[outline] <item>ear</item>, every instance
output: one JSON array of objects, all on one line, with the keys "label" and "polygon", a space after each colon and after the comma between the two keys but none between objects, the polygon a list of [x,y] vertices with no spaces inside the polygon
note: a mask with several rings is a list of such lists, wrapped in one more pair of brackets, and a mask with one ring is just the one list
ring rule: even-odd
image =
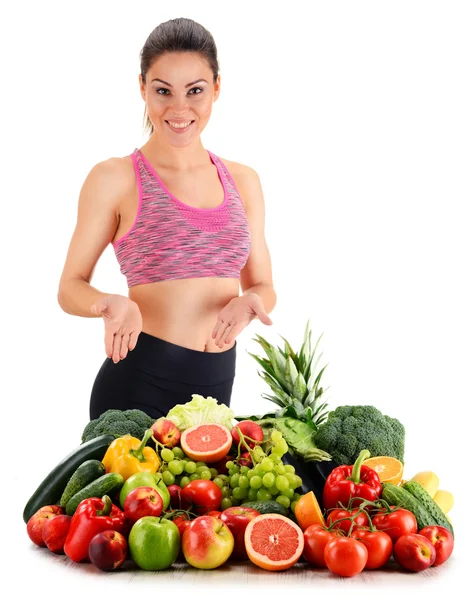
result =
[{"label": "ear", "polygon": [[138,77],[140,89],[141,96],[145,103],[146,99],[145,88],[145,83],[143,83],[141,74],[139,74]]},{"label": "ear", "polygon": [[214,103],[218,98],[220,94],[221,84],[221,75],[218,75],[217,77],[217,81],[214,85],[214,90],[213,99]]}]

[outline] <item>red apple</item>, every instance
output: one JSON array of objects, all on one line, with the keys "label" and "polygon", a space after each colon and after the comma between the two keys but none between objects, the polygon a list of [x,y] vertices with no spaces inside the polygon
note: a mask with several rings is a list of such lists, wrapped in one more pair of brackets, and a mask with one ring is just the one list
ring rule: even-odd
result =
[{"label": "red apple", "polygon": [[27,533],[33,543],[41,547],[45,547],[46,544],[42,536],[42,530],[46,521],[64,513],[64,509],[58,505],[48,505],[41,508],[31,516],[27,523]]},{"label": "red apple", "polygon": [[237,560],[247,560],[248,557],[245,546],[244,537],[246,527],[252,519],[260,515],[259,511],[252,508],[248,508],[239,506],[235,506],[224,510],[219,517],[228,527],[232,533],[234,540],[234,546],[231,558]]},{"label": "red apple", "polygon": [[[237,446],[241,440],[238,430],[239,428],[243,435],[252,439],[244,439],[250,448],[252,448],[258,443],[262,441],[264,437],[263,431],[260,425],[255,422],[251,420],[243,420],[238,423],[232,430],[232,435],[233,441]],[[243,444],[242,447],[243,450]]]},{"label": "red apple", "polygon": [[124,512],[126,519],[132,523],[145,516],[160,516],[163,509],[163,501],[161,496],[156,489],[148,486],[142,486],[132,489],[124,500]]},{"label": "red apple", "polygon": [[165,446],[171,448],[175,447],[179,443],[180,437],[180,431],[178,427],[172,421],[162,418],[160,418],[152,425],[153,437],[159,442]]},{"label": "red apple", "polygon": [[394,546],[393,552],[394,558],[399,565],[410,571],[417,572],[422,571],[433,565],[436,558],[436,552],[435,548],[428,538],[419,534],[411,533],[413,534],[406,534],[398,538]]},{"label": "red apple", "polygon": [[231,555],[234,547],[234,540],[233,535],[227,525],[221,519],[204,515],[194,519],[188,527],[184,531],[182,537],[182,548],[185,560],[193,567],[203,569],[213,569],[218,567],[225,563]]},{"label": "red apple", "polygon": [[64,544],[71,522],[71,516],[61,514],[49,519],[45,519],[42,529],[42,537],[47,548],[52,552],[56,554],[64,554]]},{"label": "red apple", "polygon": [[176,509],[188,510],[192,505],[191,501],[186,498],[182,492],[182,489],[179,485],[174,484],[167,486],[170,496],[170,504],[171,508]]},{"label": "red apple", "polygon": [[454,547],[454,539],[451,533],[447,528],[441,526],[433,525],[431,526],[427,526],[421,529],[418,533],[428,538],[435,548],[436,552],[436,558],[433,564],[434,567],[444,563],[451,555]]},{"label": "red apple", "polygon": [[127,556],[128,550],[128,545],[125,537],[119,532],[112,530],[105,530],[95,535],[91,540],[89,547],[89,559],[91,563],[101,570],[106,571],[113,571],[119,568],[124,562]]}]

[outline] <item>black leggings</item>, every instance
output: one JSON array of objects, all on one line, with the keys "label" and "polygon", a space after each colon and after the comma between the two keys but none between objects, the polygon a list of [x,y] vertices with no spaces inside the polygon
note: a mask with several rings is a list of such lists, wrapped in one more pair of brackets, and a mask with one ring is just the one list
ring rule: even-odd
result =
[{"label": "black leggings", "polygon": [[210,396],[216,399],[218,403],[230,406],[236,363],[236,339],[234,346],[226,351],[209,353],[191,349],[166,341],[141,331],[134,351],[129,351],[125,359],[115,364],[111,358],[106,358],[97,375],[93,385],[90,401],[90,420],[95,419],[108,409],[140,409],[154,418],[164,417],[173,406],[189,402],[195,393],[205,397]]}]

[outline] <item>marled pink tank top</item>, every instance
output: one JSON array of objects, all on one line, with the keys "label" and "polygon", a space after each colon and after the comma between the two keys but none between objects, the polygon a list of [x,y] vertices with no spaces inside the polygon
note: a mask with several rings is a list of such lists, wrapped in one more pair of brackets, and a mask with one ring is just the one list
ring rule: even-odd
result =
[{"label": "marled pink tank top", "polygon": [[215,155],[207,150],[211,160],[216,167],[224,190],[224,201],[216,208],[195,208],[181,202],[170,193],[143,154],[136,148],[131,155],[138,183],[138,208],[135,220],[130,230],[113,245],[121,273],[126,276],[128,287],[166,280],[205,277],[238,278],[247,261],[251,248],[250,230],[243,204],[235,183],[224,163]]}]

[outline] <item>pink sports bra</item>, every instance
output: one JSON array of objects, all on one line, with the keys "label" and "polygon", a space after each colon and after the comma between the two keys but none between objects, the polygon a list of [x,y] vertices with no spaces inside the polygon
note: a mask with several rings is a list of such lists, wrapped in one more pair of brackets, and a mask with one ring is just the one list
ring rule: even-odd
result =
[{"label": "pink sports bra", "polygon": [[224,200],[220,206],[212,208],[195,208],[181,202],[170,193],[143,154],[136,148],[131,155],[136,173],[139,195],[137,212],[134,223],[128,232],[113,244],[121,273],[126,277],[129,288],[137,285],[167,280],[204,277],[238,278],[247,261],[251,248],[250,230],[243,204],[235,183],[224,163],[215,155],[207,150],[211,160],[216,167],[224,190]]}]

